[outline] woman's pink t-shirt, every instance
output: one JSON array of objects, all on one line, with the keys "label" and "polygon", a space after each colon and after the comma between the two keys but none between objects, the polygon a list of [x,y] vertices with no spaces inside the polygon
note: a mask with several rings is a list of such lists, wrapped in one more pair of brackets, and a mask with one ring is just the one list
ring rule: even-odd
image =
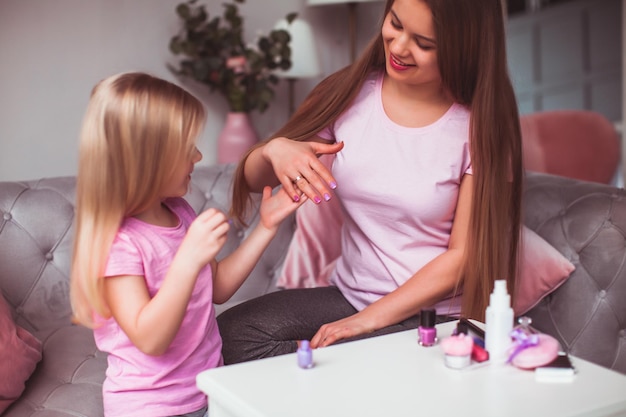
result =
[{"label": "woman's pink t-shirt", "polygon": [[[101,326],[93,331],[98,349],[108,353],[108,366],[103,387],[105,417],[132,416],[163,416],[183,414],[198,410],[207,405],[207,397],[196,386],[196,375],[203,370],[222,365],[221,349],[222,343],[218,330],[212,299],[212,270],[207,264],[198,277],[182,325],[167,351],[161,356],[146,355],[136,348],[113,318],[103,321]],[[133,275],[144,276],[150,295],[154,296],[158,291],[177,251],[191,223],[197,215],[183,198],[167,199],[164,203],[179,217],[179,226],[172,228],[154,226],[130,217],[124,221],[112,246],[104,276]]]},{"label": "woman's pink t-shirt", "polygon": [[[383,107],[381,93],[383,74],[374,74],[366,82],[354,103],[334,124],[319,135],[346,144],[336,156],[331,170],[339,185],[336,191],[342,204],[344,218],[341,256],[330,279],[354,307],[360,310],[399,287],[430,261],[447,250],[462,177],[472,172],[469,145],[469,110],[455,103],[439,120],[425,127],[411,128],[398,125],[388,118]],[[460,297],[443,300],[435,306],[440,314],[458,314],[460,310]]]}]

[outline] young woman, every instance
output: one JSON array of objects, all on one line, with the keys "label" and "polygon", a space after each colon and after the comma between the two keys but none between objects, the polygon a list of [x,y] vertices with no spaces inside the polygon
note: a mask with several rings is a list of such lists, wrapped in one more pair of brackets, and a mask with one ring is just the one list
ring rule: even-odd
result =
[{"label": "young woman", "polygon": [[71,301],[77,321],[93,328],[97,347],[108,354],[108,367],[103,389],[105,416],[204,416],[207,405],[206,396],[197,389],[195,379],[198,371],[222,365],[221,343],[212,302],[223,303],[240,287],[275,234],[281,221],[299,206],[283,190],[273,195],[270,186],[263,190],[259,224],[241,246],[218,264],[215,257],[225,243],[229,224],[226,216],[213,208],[197,216],[183,197],[187,191],[194,166],[202,157],[195,144],[205,120],[204,108],[197,99],[176,85],[143,73],[126,73],[107,78],[94,87],[84,120],[81,135],[76,204],[76,230],[71,279]]},{"label": "young woman", "polygon": [[[218,318],[224,344],[223,352],[226,364],[296,350],[296,339],[311,339],[311,347],[322,347],[339,341],[416,327],[420,309],[434,306],[439,313],[483,319],[494,279],[507,279],[509,293],[514,294],[520,224],[522,170],[521,161],[521,139],[516,101],[507,70],[503,13],[500,0],[386,0],[382,28],[358,61],[323,80],[275,137],[251,150],[238,168],[232,212],[241,218],[250,192],[259,192],[263,186],[281,184],[297,202],[300,190],[316,203],[324,205],[334,191],[342,206],[342,253],[330,278],[332,287],[284,291],[256,299],[227,311]],[[322,154],[336,154],[330,172],[317,157]]]}]

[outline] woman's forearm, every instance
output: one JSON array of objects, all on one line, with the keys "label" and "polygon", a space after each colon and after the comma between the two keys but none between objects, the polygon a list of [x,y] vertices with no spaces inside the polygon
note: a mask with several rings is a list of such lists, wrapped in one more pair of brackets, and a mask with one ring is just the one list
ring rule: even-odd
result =
[{"label": "woman's forearm", "polygon": [[462,250],[449,250],[425,266],[416,274],[401,286],[364,309],[361,313],[373,321],[373,328],[378,329],[397,323],[420,312],[422,308],[428,307],[438,302],[453,292],[458,284],[461,272],[462,256]]}]

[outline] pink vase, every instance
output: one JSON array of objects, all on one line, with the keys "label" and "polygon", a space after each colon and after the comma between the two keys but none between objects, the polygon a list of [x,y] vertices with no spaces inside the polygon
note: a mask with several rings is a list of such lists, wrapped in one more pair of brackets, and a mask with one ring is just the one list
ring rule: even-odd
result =
[{"label": "pink vase", "polygon": [[244,112],[228,112],[224,126],[218,138],[217,146],[218,158],[218,163],[227,163],[238,162],[245,152],[252,146],[258,142],[258,135],[251,123],[249,114]]}]

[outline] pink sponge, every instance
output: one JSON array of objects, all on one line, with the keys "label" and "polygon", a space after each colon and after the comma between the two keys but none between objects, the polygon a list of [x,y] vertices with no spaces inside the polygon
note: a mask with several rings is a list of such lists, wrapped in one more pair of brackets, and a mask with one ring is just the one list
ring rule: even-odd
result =
[{"label": "pink sponge", "polygon": [[533,369],[547,364],[553,361],[557,357],[560,346],[557,340],[552,336],[545,334],[536,334],[539,340],[536,345],[527,347],[515,354],[511,361],[512,364],[517,367],[523,369]]}]

